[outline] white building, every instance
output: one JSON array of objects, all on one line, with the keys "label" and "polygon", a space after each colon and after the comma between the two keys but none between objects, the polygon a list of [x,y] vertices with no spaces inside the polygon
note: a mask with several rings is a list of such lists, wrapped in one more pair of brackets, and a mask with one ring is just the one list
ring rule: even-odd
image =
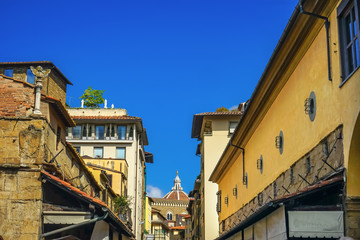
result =
[{"label": "white building", "polygon": [[[137,239],[141,239],[142,229],[141,223],[143,218],[145,184],[144,180],[145,170],[145,162],[152,162],[152,155],[145,152],[144,147],[148,142],[146,131],[143,127],[141,118],[137,117],[128,116],[126,109],[110,108],[98,109],[82,108],[67,109],[78,126],[68,129],[67,141],[71,143],[81,156],[83,156],[85,161],[122,172],[126,168],[128,169],[127,180],[127,186],[124,193],[132,198],[131,215],[132,228],[135,234]],[[122,192],[116,192],[122,194]]]}]

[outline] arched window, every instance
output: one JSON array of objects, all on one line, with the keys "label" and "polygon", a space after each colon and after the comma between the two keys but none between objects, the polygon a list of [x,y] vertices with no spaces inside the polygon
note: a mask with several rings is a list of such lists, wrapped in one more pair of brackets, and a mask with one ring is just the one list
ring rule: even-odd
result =
[{"label": "arched window", "polygon": [[168,212],[167,215],[167,220],[172,220],[173,214],[170,212]]}]

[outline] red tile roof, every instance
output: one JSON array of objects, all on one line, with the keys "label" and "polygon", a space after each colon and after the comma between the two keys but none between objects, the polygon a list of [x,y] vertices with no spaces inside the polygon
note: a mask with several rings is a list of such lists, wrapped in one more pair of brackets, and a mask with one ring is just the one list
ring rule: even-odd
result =
[{"label": "red tile roof", "polygon": [[189,200],[189,198],[187,194],[185,192],[181,191],[172,191],[168,193],[162,198],[166,199],[173,200]]},{"label": "red tile roof", "polygon": [[119,218],[104,202],[98,199],[93,197],[77,188],[73,186],[69,183],[58,178],[50,174],[45,171],[41,170],[41,173],[47,176],[56,182],[65,187],[69,190],[77,194],[81,197],[83,197],[93,202],[103,206],[104,208],[105,206],[108,210],[108,211],[112,213],[112,215],[116,217],[116,220],[120,222],[122,226],[130,235],[132,237],[134,236],[131,230],[131,229],[128,228]]},{"label": "red tile roof", "polygon": [[194,116],[226,116],[233,115],[238,116],[242,115],[242,112],[238,111],[230,111],[226,112],[207,112],[195,114]]},{"label": "red tile roof", "polygon": [[125,116],[72,116],[72,118],[77,120],[84,119],[93,119],[110,120],[141,120],[141,118],[140,117],[136,117],[124,115]]}]

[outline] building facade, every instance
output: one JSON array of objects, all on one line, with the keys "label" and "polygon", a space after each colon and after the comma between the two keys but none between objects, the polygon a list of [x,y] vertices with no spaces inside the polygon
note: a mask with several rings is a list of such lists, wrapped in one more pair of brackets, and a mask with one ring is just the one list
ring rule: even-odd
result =
[{"label": "building facade", "polygon": [[350,237],[360,239],[359,223],[360,219],[359,151],[360,135],[360,77],[357,42],[359,27],[358,1],[308,1],[299,2],[257,86],[233,135],[210,177],[211,181],[218,184],[218,207],[220,235],[218,239],[291,239],[306,238],[310,239]]},{"label": "building facade", "polygon": [[201,220],[201,197],[200,192],[201,180],[201,175],[199,175],[195,181],[193,190],[189,193],[190,200],[188,208],[188,211],[191,216],[191,239],[193,240],[197,240],[202,239],[201,230],[201,224],[200,226]]},{"label": "building facade", "polygon": [[218,218],[216,208],[216,194],[218,191],[217,185],[208,181],[209,178],[216,164],[231,136],[241,116],[241,111],[232,111],[228,112],[211,112],[196,114],[194,114],[191,137],[196,138],[201,142],[198,146],[196,154],[201,156],[201,168],[200,179],[201,185],[199,190],[199,194],[201,199],[200,216],[200,222],[199,226],[202,232],[198,235],[200,239],[215,239],[218,235]]},{"label": "building facade", "polygon": [[[152,209],[156,209],[161,215],[165,217],[167,226],[169,227],[169,235],[173,240],[173,238],[178,239],[179,237],[183,237],[185,228],[185,219],[182,217],[188,215],[188,207],[190,199],[181,186],[181,179],[179,178],[178,171],[174,181],[174,185],[171,190],[171,191],[166,194],[163,198],[152,198],[151,205]],[[154,232],[151,233],[154,234]]]},{"label": "building facade", "polygon": [[[0,63],[0,70],[7,75],[0,74],[0,130],[0,192],[0,239],[52,239],[57,238],[86,239],[95,238],[99,239],[116,237],[126,239],[134,236],[130,229],[114,214],[111,204],[114,195],[111,189],[103,189],[101,184],[106,185],[106,178],[102,178],[101,182],[96,181],[96,177],[87,169],[83,160],[65,139],[66,128],[76,126],[63,105],[66,95],[66,85],[70,83],[51,62],[29,62],[25,63]],[[28,68],[38,78],[31,81],[30,73],[24,80]]]},{"label": "building facade", "polygon": [[145,215],[144,206],[145,208],[145,163],[148,159],[144,149],[148,142],[145,128],[143,127],[141,118],[128,116],[126,109],[110,108],[95,109],[87,108],[67,109],[78,126],[68,129],[67,140],[78,150],[80,154],[91,168],[101,167],[106,168],[107,174],[112,176],[113,180],[114,191],[118,194],[129,196],[132,201],[131,221],[137,239],[140,239],[143,233],[143,227],[141,223],[144,221]]}]

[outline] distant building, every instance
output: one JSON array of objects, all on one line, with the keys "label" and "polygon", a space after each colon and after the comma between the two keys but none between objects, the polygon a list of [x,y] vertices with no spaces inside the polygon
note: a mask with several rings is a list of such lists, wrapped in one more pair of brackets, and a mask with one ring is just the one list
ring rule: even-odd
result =
[{"label": "distant building", "polygon": [[151,207],[157,209],[157,211],[166,218],[166,223],[170,229],[170,234],[172,237],[179,234],[184,231],[185,227],[185,221],[182,217],[188,215],[187,209],[189,204],[190,199],[181,186],[181,181],[179,177],[178,172],[174,180],[174,185],[171,190],[171,191],[166,194],[163,198],[152,198]]},{"label": "distant building", "polygon": [[140,223],[144,221],[145,217],[145,199],[144,195],[145,189],[145,162],[152,162],[152,154],[145,152],[144,146],[148,145],[146,130],[143,126],[141,118],[128,116],[126,109],[112,108],[70,108],[68,111],[76,123],[76,127],[68,128],[67,139],[74,147],[84,159],[88,166],[92,169],[103,169],[111,179],[114,190],[117,194],[128,196],[132,199],[131,223],[137,238],[141,238],[144,228]]},{"label": "distant building", "polygon": [[195,181],[193,189],[189,194],[190,200],[188,208],[188,211],[191,216],[191,239],[194,240],[198,240],[202,239],[201,224],[200,226],[201,220],[201,197],[200,193],[201,181],[201,175],[199,175]]},{"label": "distant building", "polygon": [[161,240],[170,240],[170,228],[166,219],[161,213],[160,210],[157,209],[153,207],[152,210],[152,215],[151,220],[152,218],[151,229],[151,233],[148,239]]},{"label": "distant building", "polygon": [[[217,185],[209,181],[210,176],[215,167],[217,162],[230,139],[238,123],[242,113],[242,109],[238,110],[225,112],[209,112],[197,114],[194,114],[191,137],[201,141],[197,148],[196,154],[201,156],[201,162],[200,185],[198,196],[200,196],[201,206],[196,210],[200,210],[200,216],[199,229],[193,233],[200,239],[215,239],[218,235],[219,230],[217,210],[216,209],[216,195],[218,191]],[[239,108],[243,108],[243,104],[240,104]],[[198,234],[197,231],[201,231]]]}]

